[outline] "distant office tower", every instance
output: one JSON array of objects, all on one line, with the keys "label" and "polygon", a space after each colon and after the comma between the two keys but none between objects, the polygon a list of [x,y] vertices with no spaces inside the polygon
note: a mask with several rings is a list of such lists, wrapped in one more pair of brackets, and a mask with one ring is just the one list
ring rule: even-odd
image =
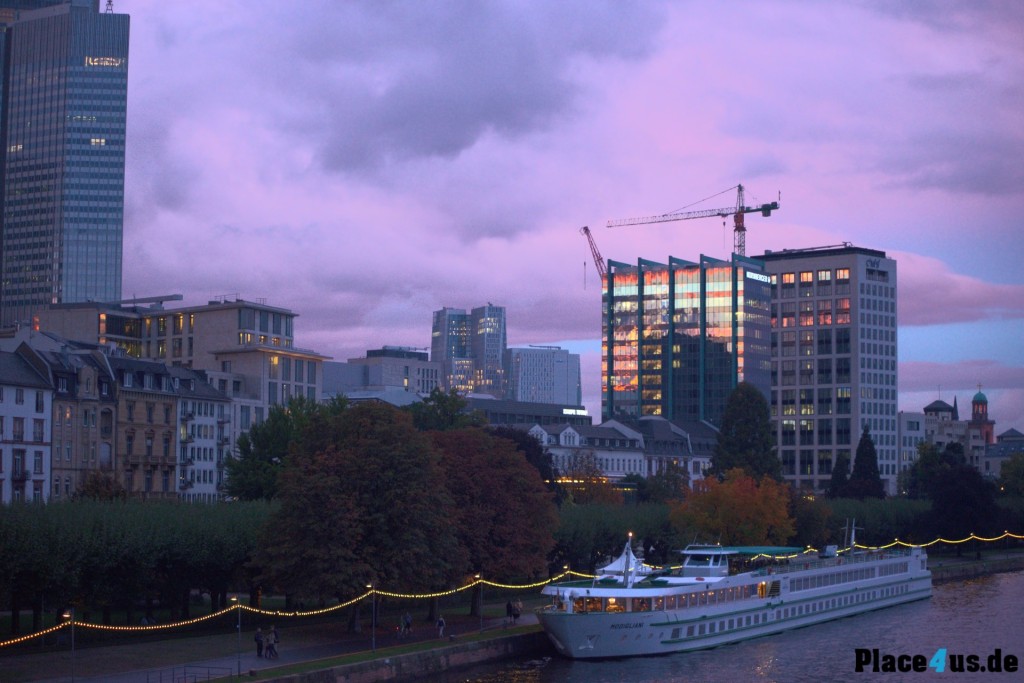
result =
[{"label": "distant office tower", "polygon": [[470,351],[475,362],[474,391],[480,393],[488,393],[500,398],[505,395],[506,373],[504,363],[507,344],[505,307],[489,304],[471,310],[471,334]]},{"label": "distant office tower", "polygon": [[489,393],[497,397],[503,396],[505,389],[505,370],[503,363],[506,346],[505,307],[488,305],[472,309],[469,315],[463,309],[445,308],[434,312],[433,319],[431,351],[431,361],[441,361],[444,365],[446,387],[462,392],[474,392]]},{"label": "distant office tower", "polygon": [[889,494],[895,493],[899,462],[897,395],[897,263],[881,251],[845,246],[777,251],[758,256],[772,277],[772,418],[785,477],[800,487],[820,491],[827,488],[837,458],[846,457],[851,468],[863,426],[868,426],[876,449],[880,474]]},{"label": "distant office tower", "polygon": [[121,299],[122,250],[129,21],[128,14],[100,13],[98,0],[0,0],[2,107],[0,121],[0,324],[26,323],[34,311],[51,304]]},{"label": "distant office tower", "polygon": [[740,381],[750,382],[769,397],[769,322],[770,285],[761,263],[734,254],[729,262],[704,256],[696,263],[670,258],[667,265],[641,259],[634,265],[610,261],[603,292],[602,340],[602,418],[659,416],[672,420],[703,421],[719,426],[728,395]]},{"label": "distant office tower", "polygon": [[514,348],[506,350],[506,360],[505,365],[508,371],[508,398],[515,401],[572,405],[579,406],[582,402],[580,376],[580,356],[557,347],[532,347],[528,348]]}]

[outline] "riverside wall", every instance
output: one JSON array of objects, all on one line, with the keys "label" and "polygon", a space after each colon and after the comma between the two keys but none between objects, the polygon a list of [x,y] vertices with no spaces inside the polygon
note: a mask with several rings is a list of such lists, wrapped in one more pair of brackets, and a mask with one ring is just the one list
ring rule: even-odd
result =
[{"label": "riverside wall", "polygon": [[536,658],[553,655],[553,648],[545,634],[539,630],[534,632],[513,635],[481,641],[453,644],[442,648],[338,666],[319,671],[289,675],[271,679],[272,683],[370,683],[378,681],[411,681],[451,669],[495,661]]},{"label": "riverside wall", "polygon": [[981,560],[957,560],[941,557],[930,557],[929,562],[933,583],[938,583],[979,577],[998,573],[1024,570],[1024,555],[1014,554],[1009,554],[1003,558],[989,556]]}]

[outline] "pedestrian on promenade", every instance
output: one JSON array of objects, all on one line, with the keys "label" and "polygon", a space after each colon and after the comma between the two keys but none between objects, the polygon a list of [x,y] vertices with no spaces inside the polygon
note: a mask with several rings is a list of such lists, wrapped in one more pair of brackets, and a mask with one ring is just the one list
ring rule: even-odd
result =
[{"label": "pedestrian on promenade", "polygon": [[402,631],[403,635],[407,636],[411,636],[412,630],[412,625],[413,621],[410,613],[408,611],[403,614],[402,620]]},{"label": "pedestrian on promenade", "polygon": [[518,621],[518,619],[521,614],[523,607],[521,600],[517,598],[513,605],[512,616],[513,622],[515,625]]},{"label": "pedestrian on promenade", "polygon": [[442,615],[439,615],[436,624],[438,631],[438,637],[443,639],[444,635],[444,631],[446,624],[444,619]]},{"label": "pedestrian on promenade", "polygon": [[254,639],[256,646],[257,657],[263,657],[264,645],[264,636],[262,632],[261,628],[257,628],[255,634]]},{"label": "pedestrian on promenade", "polygon": [[265,656],[269,659],[276,659],[279,655],[277,647],[279,642],[279,635],[276,626],[272,625],[269,632],[265,635]]},{"label": "pedestrian on promenade", "polygon": [[511,624],[513,620],[513,605],[510,599],[506,604],[506,619],[505,624]]}]

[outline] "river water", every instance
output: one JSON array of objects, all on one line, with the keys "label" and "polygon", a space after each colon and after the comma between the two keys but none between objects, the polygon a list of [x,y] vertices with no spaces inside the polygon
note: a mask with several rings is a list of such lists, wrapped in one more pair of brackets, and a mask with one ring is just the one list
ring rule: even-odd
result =
[{"label": "river water", "polygon": [[[740,682],[746,681],[792,683],[828,681],[946,681],[963,679],[1024,681],[1024,571],[936,585],[931,599],[705,651],[607,661],[571,661],[554,656],[543,668],[528,668],[527,662],[514,662],[469,669],[434,678],[441,683],[660,683],[673,681]],[[947,648],[946,671],[876,673],[856,671],[856,649],[879,649],[879,655],[923,655],[929,662],[940,648]],[[999,648],[1004,668],[1008,654],[1016,657],[1020,667],[1016,673],[975,673],[952,671],[950,663],[954,655],[966,655],[961,661],[965,670],[974,654],[982,667]]]}]

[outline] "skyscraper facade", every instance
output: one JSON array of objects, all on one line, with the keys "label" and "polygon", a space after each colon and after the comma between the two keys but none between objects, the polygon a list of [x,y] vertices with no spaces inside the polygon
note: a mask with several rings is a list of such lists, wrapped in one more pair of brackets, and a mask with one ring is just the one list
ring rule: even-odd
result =
[{"label": "skyscraper facade", "polygon": [[770,283],[761,263],[735,254],[727,261],[701,256],[697,263],[669,257],[667,265],[641,259],[634,265],[609,261],[608,275],[603,284],[602,347],[602,412],[604,419],[641,417],[655,415],[672,420],[703,421],[718,426],[730,391],[742,380],[755,385],[768,399],[770,387],[769,330]]},{"label": "skyscraper facade", "polygon": [[99,11],[99,0],[0,0],[2,101],[0,105],[0,323],[7,325],[28,322],[33,312],[51,304],[121,299],[122,251],[129,25],[129,15]]},{"label": "skyscraper facade", "polygon": [[475,308],[468,314],[464,309],[444,308],[434,312],[431,345],[431,361],[443,362],[447,388],[462,392],[481,392],[503,397],[505,391],[506,373],[504,362],[507,345],[505,307],[489,304]]},{"label": "skyscraper facade", "polygon": [[822,491],[829,485],[834,464],[842,457],[852,466],[863,427],[868,427],[876,449],[879,471],[888,493],[895,494],[899,463],[897,392],[897,270],[895,260],[886,257],[885,252],[846,245],[831,247],[777,251],[755,257],[763,261],[772,281],[771,321],[772,415],[784,477],[804,489]]}]

